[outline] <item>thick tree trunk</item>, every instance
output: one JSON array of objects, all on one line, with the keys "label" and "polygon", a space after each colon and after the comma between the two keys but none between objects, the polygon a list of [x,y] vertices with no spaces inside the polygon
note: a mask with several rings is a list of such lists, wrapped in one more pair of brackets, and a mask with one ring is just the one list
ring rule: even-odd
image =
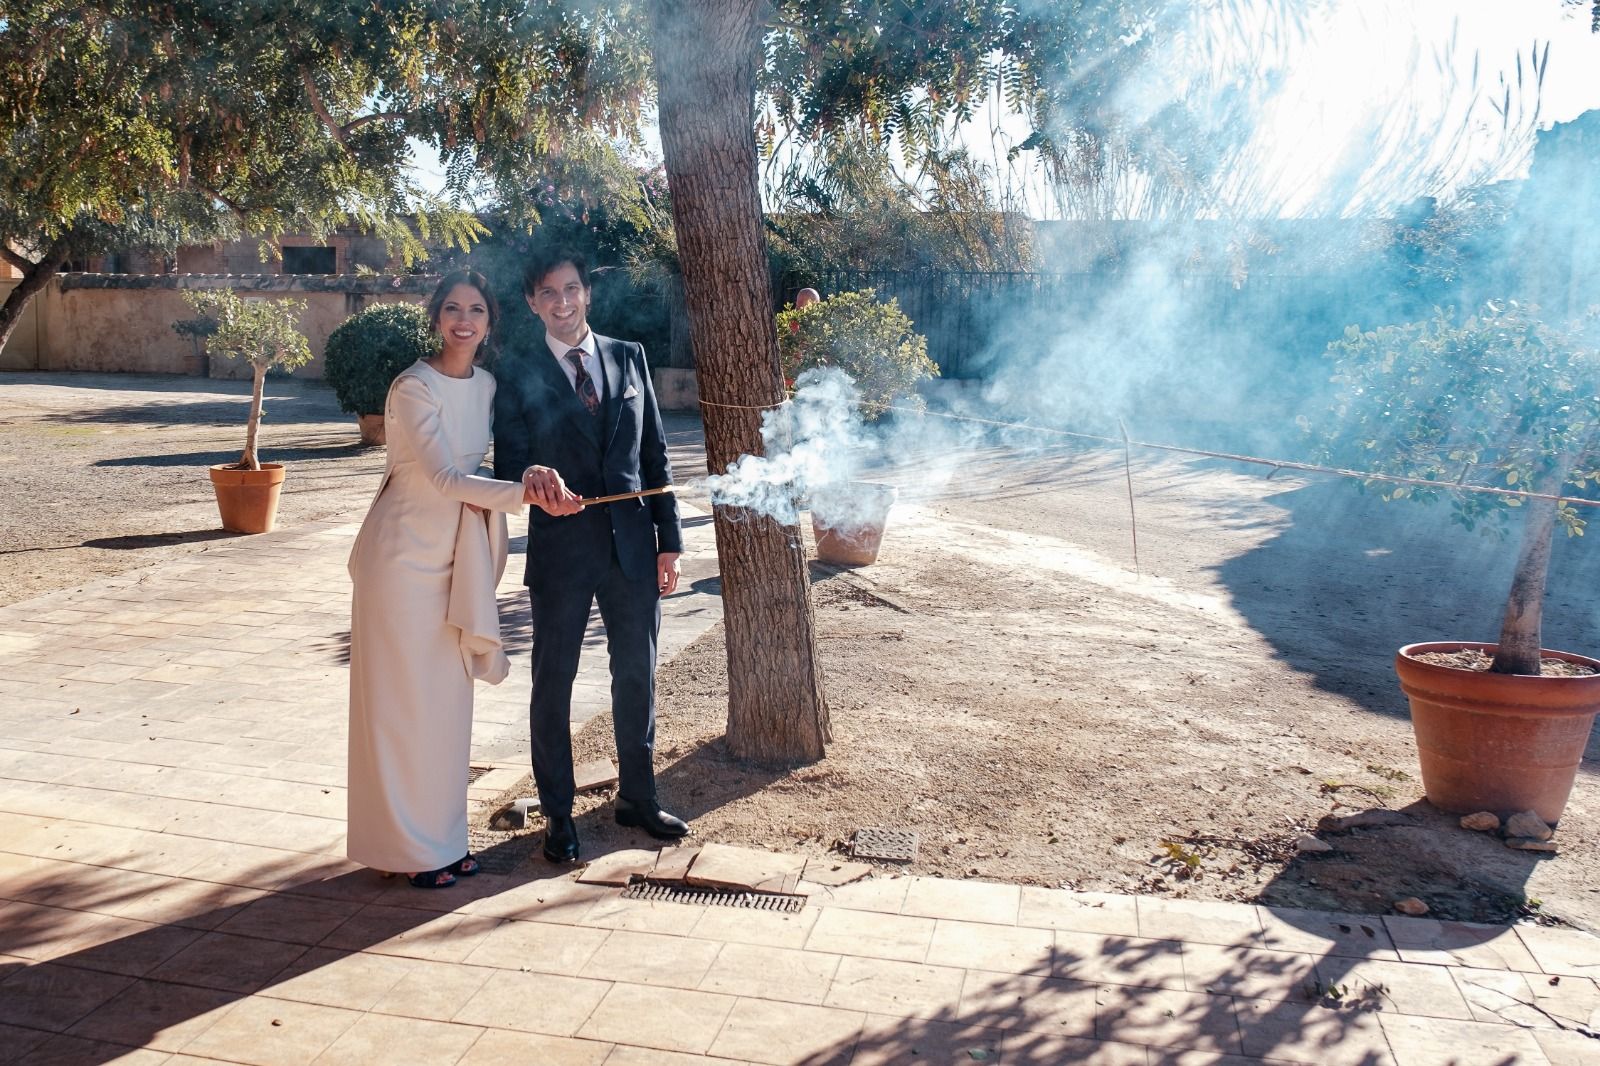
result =
[{"label": "thick tree trunk", "polygon": [[30,301],[56,274],[67,258],[68,247],[65,241],[59,241],[48,248],[44,256],[24,273],[18,284],[0,307],[0,349],[4,348]]},{"label": "thick tree trunk", "polygon": [[1545,594],[1557,506],[1555,501],[1533,500],[1528,508],[1515,572],[1513,577],[1496,655],[1490,669],[1498,673],[1539,675],[1542,643],[1542,606]]},{"label": "thick tree trunk", "polygon": [[[719,474],[740,455],[761,453],[761,415],[784,400],[763,231],[754,127],[754,77],[760,54],[759,0],[653,0],[651,6],[661,134],[704,418],[708,469]],[[820,678],[804,548],[799,529],[745,510],[716,507],[715,530],[721,567],[730,685],[727,743],[734,755],[766,762],[791,763],[821,759],[829,733],[828,712]]]}]

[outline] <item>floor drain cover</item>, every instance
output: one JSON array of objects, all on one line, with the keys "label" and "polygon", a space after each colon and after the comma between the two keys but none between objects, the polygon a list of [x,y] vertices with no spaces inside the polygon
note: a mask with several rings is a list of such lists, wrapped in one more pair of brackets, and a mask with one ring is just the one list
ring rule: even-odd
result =
[{"label": "floor drain cover", "polygon": [[493,767],[481,766],[469,766],[468,771],[468,783],[471,784],[492,771]]},{"label": "floor drain cover", "polygon": [[864,827],[856,829],[852,844],[852,855],[857,858],[865,858],[903,862],[915,861],[918,845],[918,836],[914,831],[879,827]]},{"label": "floor drain cover", "polygon": [[634,880],[623,890],[623,899],[721,906],[785,913],[797,913],[803,909],[806,901],[804,896],[774,893],[757,893],[744,890],[724,889],[642,880]]}]

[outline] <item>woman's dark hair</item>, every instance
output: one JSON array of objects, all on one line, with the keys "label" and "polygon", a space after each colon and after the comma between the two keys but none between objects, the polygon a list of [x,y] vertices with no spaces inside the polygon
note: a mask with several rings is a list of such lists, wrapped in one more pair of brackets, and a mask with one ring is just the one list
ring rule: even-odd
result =
[{"label": "woman's dark hair", "polygon": [[533,296],[540,281],[565,262],[573,265],[586,289],[590,287],[589,271],[584,257],[574,250],[565,248],[547,248],[535,252],[525,265],[523,276],[523,289],[525,296]]},{"label": "woman's dark hair", "polygon": [[455,287],[465,284],[476,288],[482,297],[488,313],[488,332],[480,347],[480,355],[485,354],[492,341],[500,316],[497,302],[486,277],[478,271],[469,268],[455,270],[442,277],[429,299],[426,308],[430,328],[437,332],[444,302]]}]

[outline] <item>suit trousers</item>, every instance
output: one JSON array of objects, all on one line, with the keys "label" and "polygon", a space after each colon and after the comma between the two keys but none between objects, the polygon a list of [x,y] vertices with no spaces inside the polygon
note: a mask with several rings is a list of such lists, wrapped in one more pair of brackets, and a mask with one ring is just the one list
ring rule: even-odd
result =
[{"label": "suit trousers", "polygon": [[613,550],[607,566],[590,575],[567,574],[529,589],[533,632],[530,725],[533,769],[542,810],[548,816],[570,815],[575,791],[570,724],[572,692],[591,606],[597,603],[605,627],[611,674],[612,717],[617,749],[620,795],[641,806],[652,806],[656,801],[653,767],[655,670],[660,619],[660,598],[654,570],[642,578],[629,578],[623,571]]}]

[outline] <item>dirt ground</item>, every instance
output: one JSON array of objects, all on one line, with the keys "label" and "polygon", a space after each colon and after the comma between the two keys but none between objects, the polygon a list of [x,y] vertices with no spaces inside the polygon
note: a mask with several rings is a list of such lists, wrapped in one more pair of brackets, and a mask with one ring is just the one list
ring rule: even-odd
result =
[{"label": "dirt ground", "polygon": [[[1382,504],[1342,483],[1263,477],[1252,468],[1136,457],[1137,573],[1121,455],[1091,450],[1019,451],[994,445],[964,458],[959,479],[944,482],[916,463],[880,472],[903,491],[877,564],[851,571],[814,566],[816,620],[834,732],[826,760],[779,772],[730,761],[721,744],[727,690],[721,630],[715,629],[661,669],[657,771],[665,805],[694,820],[696,839],[836,855],[859,826],[902,827],[920,835],[915,873],[1384,913],[1403,896],[1421,897],[1437,916],[1501,921],[1530,914],[1600,929],[1600,740],[1593,739],[1551,857],[1509,850],[1493,837],[1468,832],[1422,803],[1414,746],[1390,661],[1399,644],[1426,639],[1493,639],[1511,561],[1505,544],[1452,527],[1443,508]],[[232,460],[241,446],[245,391],[239,383],[162,378],[0,374],[0,602],[7,603],[205,546],[219,534],[204,465]],[[271,383],[263,451],[296,463],[279,521],[288,525],[365,507],[383,453],[358,447],[352,425],[320,386]],[[1586,598],[1600,565],[1591,537],[1557,545],[1545,645],[1593,654],[1600,650],[1600,620]],[[646,841],[611,824],[600,796],[579,809],[588,854]],[[1320,818],[1374,807],[1404,812],[1408,824],[1318,832]],[[604,755],[613,743],[603,717],[578,734],[579,757]],[[1293,839],[1314,831],[1333,851],[1296,856]]]},{"label": "dirt ground", "polygon": [[[1398,645],[1422,639],[1494,639],[1509,563],[1505,544],[1451,527],[1443,510],[1384,504],[1341,483],[1298,482],[1215,463],[1135,462],[1139,571],[1135,574],[1122,458],[1085,450],[1019,455],[999,448],[974,456],[959,483],[928,492],[916,467],[882,472],[903,489],[878,563],[848,572],[814,565],[816,619],[834,736],[825,761],[785,773],[738,764],[723,749],[726,681],[722,631],[714,630],[661,670],[658,763],[664,804],[692,820],[700,840],[840,855],[859,826],[911,828],[921,841],[912,873],[1384,914],[1402,897],[1420,897],[1435,916],[1496,922],[1529,916],[1600,927],[1600,739],[1593,738],[1551,857],[1515,851],[1423,803],[1414,743],[1391,663]],[[1596,564],[1566,543],[1558,547],[1546,644],[1591,653],[1600,650],[1593,609],[1583,601]],[[608,822],[604,801],[591,799],[579,828],[601,850],[641,842]],[[1373,808],[1403,812],[1405,824],[1329,832],[1318,821]],[[604,756],[613,744],[606,721],[598,718],[577,740],[584,757]],[[1314,833],[1333,850],[1297,855],[1294,840]]]}]

